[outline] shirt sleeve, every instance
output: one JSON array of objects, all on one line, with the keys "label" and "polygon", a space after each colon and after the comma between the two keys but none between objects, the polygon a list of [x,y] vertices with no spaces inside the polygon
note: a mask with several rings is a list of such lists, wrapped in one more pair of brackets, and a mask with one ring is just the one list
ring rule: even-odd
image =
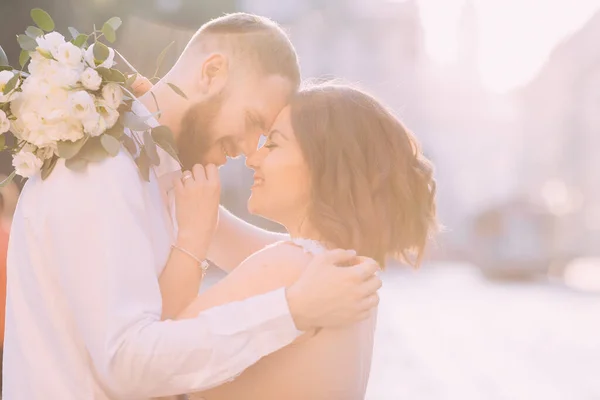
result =
[{"label": "shirt sleeve", "polygon": [[65,298],[72,311],[72,319],[99,378],[109,391],[120,397],[156,397],[203,390],[219,385],[231,379],[266,355],[291,343],[299,334],[290,315],[284,289],[207,310],[194,319],[178,321],[161,321],[161,298],[153,249],[152,220],[147,214],[164,210],[150,209],[144,197],[152,193],[141,186],[149,184],[141,180],[134,164],[128,156],[122,154],[99,164],[89,165],[86,173],[71,172],[60,163],[44,185],[47,209],[44,230],[47,234],[46,253],[58,267],[57,276]]}]

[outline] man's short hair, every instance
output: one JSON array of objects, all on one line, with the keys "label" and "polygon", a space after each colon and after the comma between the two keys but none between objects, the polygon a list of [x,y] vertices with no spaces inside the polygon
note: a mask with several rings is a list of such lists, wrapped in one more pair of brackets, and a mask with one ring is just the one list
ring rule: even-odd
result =
[{"label": "man's short hair", "polygon": [[193,37],[188,45],[188,49],[202,45],[207,38],[215,38],[221,49],[227,46],[235,58],[244,64],[252,61],[259,71],[267,75],[279,75],[290,80],[295,87],[300,86],[300,70],[297,55],[287,35],[277,23],[265,17],[244,13],[233,13],[214,19],[203,25]]}]

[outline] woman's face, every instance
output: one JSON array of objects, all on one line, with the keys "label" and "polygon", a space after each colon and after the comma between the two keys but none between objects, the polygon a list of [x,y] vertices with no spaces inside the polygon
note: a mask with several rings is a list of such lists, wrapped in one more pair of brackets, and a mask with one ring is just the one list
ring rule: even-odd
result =
[{"label": "woman's face", "polygon": [[284,225],[289,230],[298,229],[306,217],[310,200],[310,171],[292,129],[290,115],[290,107],[286,106],[280,113],[275,121],[264,145],[248,157],[246,162],[247,166],[255,171],[251,197],[248,202],[248,208],[251,213],[259,215]]}]

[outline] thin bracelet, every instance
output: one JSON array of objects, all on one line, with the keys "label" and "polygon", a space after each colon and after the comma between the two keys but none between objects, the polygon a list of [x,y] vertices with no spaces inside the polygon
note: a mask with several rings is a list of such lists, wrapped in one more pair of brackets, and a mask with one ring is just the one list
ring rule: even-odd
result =
[{"label": "thin bracelet", "polygon": [[202,277],[204,277],[210,265],[206,259],[202,260],[201,260],[192,253],[189,251],[183,248],[176,245],[177,244],[171,244],[172,248],[176,249],[192,258],[193,260],[197,262],[202,271]]}]

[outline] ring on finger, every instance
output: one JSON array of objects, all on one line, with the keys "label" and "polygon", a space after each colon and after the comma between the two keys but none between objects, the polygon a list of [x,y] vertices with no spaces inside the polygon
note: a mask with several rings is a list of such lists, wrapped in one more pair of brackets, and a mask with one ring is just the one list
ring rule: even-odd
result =
[{"label": "ring on finger", "polygon": [[185,172],[184,173],[182,178],[182,182],[184,182],[188,180],[189,179],[193,178],[193,174],[191,172],[187,171]]}]

